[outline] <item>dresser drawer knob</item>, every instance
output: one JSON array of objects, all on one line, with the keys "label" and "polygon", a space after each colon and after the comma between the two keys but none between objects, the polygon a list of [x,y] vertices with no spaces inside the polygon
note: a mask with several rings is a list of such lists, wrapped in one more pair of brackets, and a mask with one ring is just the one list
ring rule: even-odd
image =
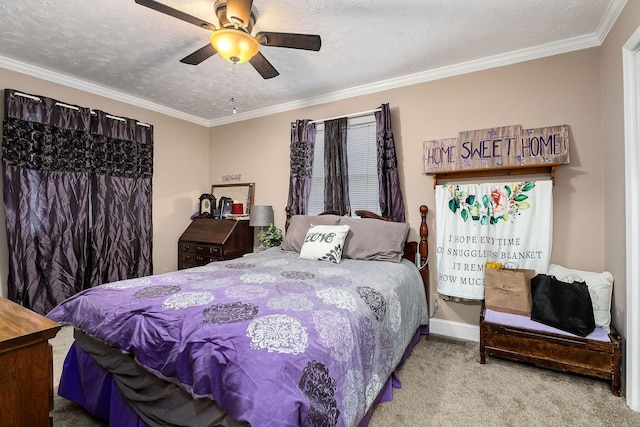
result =
[{"label": "dresser drawer knob", "polygon": [[185,261],[190,259],[190,255],[182,255],[182,259]]},{"label": "dresser drawer knob", "polygon": [[190,245],[186,244],[183,244],[182,248],[184,249],[182,250],[188,251],[190,249]]}]

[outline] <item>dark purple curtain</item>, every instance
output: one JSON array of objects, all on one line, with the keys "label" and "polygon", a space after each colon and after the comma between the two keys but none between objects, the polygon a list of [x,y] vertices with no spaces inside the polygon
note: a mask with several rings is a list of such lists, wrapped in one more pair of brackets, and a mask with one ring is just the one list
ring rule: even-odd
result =
[{"label": "dark purple curtain", "polygon": [[21,96],[11,89],[5,89],[2,155],[3,167],[3,189],[9,258],[8,285],[8,298],[41,314],[45,314],[59,303],[82,289],[86,272],[88,255],[87,234],[89,219],[89,190],[90,186],[89,157],[90,137],[89,133],[90,109],[71,106],[64,106],[50,98]]},{"label": "dark purple curtain", "polygon": [[152,183],[153,161],[153,128],[130,119],[112,117],[103,111],[94,111],[91,121],[91,146],[93,173],[91,182],[92,214],[93,226],[91,240],[91,275],[90,286],[131,278],[146,276],[152,273]]},{"label": "dark purple curtain", "polygon": [[348,119],[345,117],[332,120],[328,120],[324,122],[324,159],[325,177],[324,196],[325,210],[338,210],[341,215],[345,215],[350,209],[349,192],[349,178],[347,156],[347,131]]},{"label": "dark purple curtain", "polygon": [[130,119],[117,120],[100,111],[93,114],[89,109],[71,105],[48,98],[6,89],[2,152],[3,170],[3,189],[9,258],[8,295],[10,299],[41,314],[46,314],[59,303],[85,288],[106,282],[152,274],[151,255],[152,236],[151,217],[151,180],[153,164],[153,129]]},{"label": "dark purple curtain", "polygon": [[291,124],[290,163],[290,181],[288,199],[287,205],[292,209],[291,213],[295,215],[307,213],[308,202],[310,193],[316,130],[315,124],[309,123],[311,120],[298,120]]},{"label": "dark purple curtain", "polygon": [[377,163],[379,186],[381,216],[400,222],[405,222],[405,209],[399,180],[398,167],[394,138],[391,125],[391,117],[389,103],[381,105],[379,112],[375,112],[376,124],[377,157],[378,159]]}]

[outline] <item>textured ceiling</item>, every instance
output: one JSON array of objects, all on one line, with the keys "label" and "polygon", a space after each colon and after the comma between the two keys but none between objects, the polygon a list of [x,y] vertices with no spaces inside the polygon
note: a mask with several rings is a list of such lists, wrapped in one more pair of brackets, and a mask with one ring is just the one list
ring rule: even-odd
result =
[{"label": "textured ceiling", "polygon": [[[317,52],[261,46],[261,51],[281,75],[266,81],[248,64],[237,64],[233,86],[232,65],[217,55],[196,66],[182,64],[178,60],[207,44],[210,32],[126,0],[0,0],[0,66],[40,77],[210,126],[465,72],[599,45],[627,0],[254,0],[259,16],[253,30],[320,34],[323,48]],[[213,8],[214,0],[159,0],[169,6],[217,24]],[[232,85],[238,114],[231,115]]]}]

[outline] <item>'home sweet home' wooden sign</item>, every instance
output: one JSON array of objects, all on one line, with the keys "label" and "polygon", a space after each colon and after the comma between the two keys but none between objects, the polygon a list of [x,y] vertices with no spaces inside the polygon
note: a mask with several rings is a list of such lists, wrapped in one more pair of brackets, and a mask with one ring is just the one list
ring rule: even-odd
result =
[{"label": "'home sweet home' wooden sign", "polygon": [[555,164],[569,163],[569,150],[568,125],[564,125],[531,129],[522,129],[521,124],[502,127],[459,132],[458,138],[424,141],[423,146],[423,157],[425,173],[430,174],[447,171],[471,170],[493,168],[512,168],[517,166]]}]

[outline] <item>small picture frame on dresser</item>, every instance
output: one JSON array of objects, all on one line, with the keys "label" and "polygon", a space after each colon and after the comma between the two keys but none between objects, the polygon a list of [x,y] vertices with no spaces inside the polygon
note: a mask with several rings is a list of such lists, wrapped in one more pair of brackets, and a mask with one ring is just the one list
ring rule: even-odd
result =
[{"label": "small picture frame on dresser", "polygon": [[233,199],[231,198],[225,197],[221,197],[220,200],[219,204],[219,208],[221,216],[221,218],[225,219],[227,215],[232,213],[232,209]]}]

